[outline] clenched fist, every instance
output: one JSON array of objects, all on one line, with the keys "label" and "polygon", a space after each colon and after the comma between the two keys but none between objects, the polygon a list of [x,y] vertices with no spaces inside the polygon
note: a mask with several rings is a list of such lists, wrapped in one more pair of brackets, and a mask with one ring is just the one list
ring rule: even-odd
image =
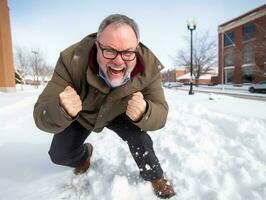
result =
[{"label": "clenched fist", "polygon": [[72,87],[68,86],[64,89],[64,91],[59,94],[59,100],[60,105],[71,117],[75,117],[82,109],[82,102],[80,99],[80,97]]},{"label": "clenched fist", "polygon": [[133,121],[138,121],[143,115],[146,109],[147,104],[145,100],[144,99],[143,94],[140,92],[135,92],[132,97],[128,102],[128,104],[126,112],[127,116]]}]

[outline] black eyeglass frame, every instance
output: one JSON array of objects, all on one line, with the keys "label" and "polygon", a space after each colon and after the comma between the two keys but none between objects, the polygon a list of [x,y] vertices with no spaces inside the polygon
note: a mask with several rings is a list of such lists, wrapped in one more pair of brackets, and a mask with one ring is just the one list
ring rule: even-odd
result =
[{"label": "black eyeglass frame", "polygon": [[[102,56],[107,59],[113,60],[120,54],[123,61],[133,61],[136,57],[137,51],[136,51],[138,47],[139,46],[137,46],[135,51],[129,51],[123,50],[125,51],[119,51],[115,49],[111,48],[103,48],[101,43],[99,41],[95,41],[98,43],[99,47],[101,50]],[[106,57],[106,55],[107,54],[103,53],[107,51],[112,51],[114,53],[114,57]],[[134,57],[129,59],[128,57],[123,57],[128,53],[133,53]]]}]

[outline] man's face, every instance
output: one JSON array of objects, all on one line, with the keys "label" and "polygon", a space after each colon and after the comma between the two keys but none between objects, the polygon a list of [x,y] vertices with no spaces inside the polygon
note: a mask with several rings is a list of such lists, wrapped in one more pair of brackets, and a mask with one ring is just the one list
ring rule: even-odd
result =
[{"label": "man's face", "polygon": [[[135,51],[138,45],[138,41],[136,37],[135,33],[131,27],[127,25],[120,25],[118,26],[110,24],[112,25],[107,26],[101,34],[98,41],[96,42],[97,48],[97,60],[101,68],[112,87],[116,87],[120,86],[123,82],[133,70],[136,64],[136,59],[134,51]],[[118,55],[116,51],[120,52]]]}]

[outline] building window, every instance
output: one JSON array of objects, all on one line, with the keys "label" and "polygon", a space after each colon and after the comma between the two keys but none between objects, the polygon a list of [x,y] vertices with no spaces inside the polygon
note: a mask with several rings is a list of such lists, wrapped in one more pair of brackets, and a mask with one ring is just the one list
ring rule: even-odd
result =
[{"label": "building window", "polygon": [[247,44],[249,45],[245,45],[243,48],[242,54],[243,64],[248,64],[255,63],[255,44]]},{"label": "building window", "polygon": [[229,33],[224,33],[224,44],[225,48],[227,46],[233,45],[235,41],[234,36],[234,32],[227,32]]},{"label": "building window", "polygon": [[244,42],[246,40],[248,40],[255,37],[256,28],[255,24],[250,24],[252,25],[244,26],[243,29],[243,38]]},{"label": "building window", "polygon": [[229,68],[225,68],[225,83],[228,84],[232,84],[233,82],[234,68],[235,67],[231,67]]},{"label": "building window", "polygon": [[234,66],[234,53],[233,48],[229,48],[231,49],[227,49],[225,52],[224,59],[224,65],[227,66]]},{"label": "building window", "polygon": [[253,82],[253,78],[254,70],[255,69],[254,65],[247,65],[249,66],[245,66],[243,67],[242,65],[242,82],[245,83],[251,83]]},{"label": "building window", "polygon": [[264,77],[266,80],[266,62],[264,62]]}]

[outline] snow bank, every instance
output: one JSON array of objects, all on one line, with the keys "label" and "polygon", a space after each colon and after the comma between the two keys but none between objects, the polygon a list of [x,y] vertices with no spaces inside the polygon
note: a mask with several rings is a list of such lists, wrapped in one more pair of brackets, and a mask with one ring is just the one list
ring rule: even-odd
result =
[{"label": "snow bank", "polygon": [[[166,126],[162,129],[150,134],[154,142],[154,148],[166,175],[173,182],[177,195],[171,199],[193,200],[223,200],[234,199],[261,200],[266,199],[266,116],[265,108],[266,102],[247,100],[217,96],[211,96],[204,94],[187,95],[187,92],[165,89],[166,95],[169,105],[169,114]],[[35,127],[32,117],[33,106],[40,91],[35,89],[30,89],[7,94],[0,92],[0,103],[1,107],[0,118],[0,184],[1,192],[0,199],[25,199],[29,200],[44,199],[75,199],[125,200],[152,200],[157,199],[154,195],[150,184],[142,180],[139,176],[138,170],[130,154],[126,144],[112,132],[106,129],[100,134],[92,133],[87,140],[95,146],[91,169],[84,175],[75,176],[70,168],[53,165],[50,161],[47,153],[52,138],[51,134],[43,133]]]}]

